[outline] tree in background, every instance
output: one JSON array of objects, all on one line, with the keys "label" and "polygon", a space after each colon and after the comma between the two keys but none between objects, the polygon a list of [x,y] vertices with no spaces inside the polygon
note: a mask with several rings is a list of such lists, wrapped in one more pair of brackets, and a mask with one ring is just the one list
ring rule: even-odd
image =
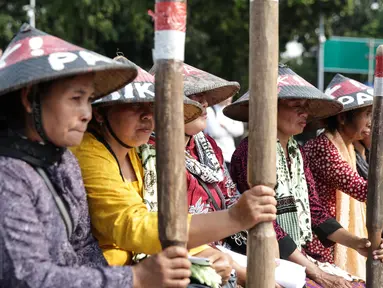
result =
[{"label": "tree in background", "polygon": [[[36,17],[37,28],[112,58],[118,50],[135,63],[147,69],[152,66],[153,32],[153,22],[147,11],[154,8],[154,0],[37,0]],[[190,0],[188,4],[188,26],[186,44],[186,58],[185,62],[227,79],[239,81],[242,85],[242,91],[247,90],[248,76],[248,0]],[[319,24],[319,16],[322,11],[326,19],[326,34],[329,35],[383,38],[383,13],[370,10],[370,0],[280,0],[280,51],[284,52],[287,42],[294,40],[303,44],[304,52],[300,59],[283,59],[299,74],[316,85],[316,48],[318,44],[317,28]],[[23,6],[29,4],[29,0],[0,0],[0,48],[5,47],[22,23],[29,21]],[[365,76],[351,75],[360,81]],[[332,75],[326,72],[326,81],[330,80]]]},{"label": "tree in background", "polygon": [[[299,74],[303,76],[310,82],[316,86],[317,79],[317,51],[318,43],[317,28],[309,28],[312,27],[318,27],[319,23],[319,15],[321,7],[325,17],[325,28],[327,38],[333,35],[337,36],[360,37],[383,38],[383,16],[382,9],[375,11],[371,9],[371,0],[324,1],[321,1],[322,5],[320,5],[320,1],[306,1],[292,0],[283,3],[291,8],[289,14],[294,13],[297,7],[296,5],[301,6],[303,2],[314,2],[308,6],[317,12],[314,13],[307,11],[304,17],[298,17],[302,19],[303,26],[296,25],[296,30],[291,33],[289,37],[300,34],[294,38],[304,45],[305,49],[303,56],[299,59],[291,59],[286,62]],[[347,76],[362,82],[366,82],[368,76],[360,74],[348,74]],[[328,84],[336,73],[325,73],[325,84]],[[281,32],[282,37],[288,34]],[[382,8],[383,1],[380,1],[381,6]]]}]

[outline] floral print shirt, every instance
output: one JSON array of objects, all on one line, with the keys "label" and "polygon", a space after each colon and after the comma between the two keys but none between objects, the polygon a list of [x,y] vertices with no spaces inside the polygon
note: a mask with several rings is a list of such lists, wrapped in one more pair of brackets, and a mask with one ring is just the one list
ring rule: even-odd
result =
[{"label": "floral print shirt", "polygon": [[[340,228],[341,228],[340,224],[328,213],[326,211],[319,198],[311,171],[308,165],[305,153],[300,148],[304,164],[304,171],[308,187],[311,221],[313,232],[317,235],[324,245],[331,246],[335,243],[327,239],[328,236]],[[244,138],[232,156],[231,166],[231,170],[230,172],[233,180],[237,185],[239,192],[242,193],[250,188],[247,181],[247,169],[248,147],[248,138]],[[292,239],[276,221],[273,222],[279,245],[280,255],[281,259],[286,259],[298,248]],[[303,251],[303,253],[307,252],[306,246]]]}]

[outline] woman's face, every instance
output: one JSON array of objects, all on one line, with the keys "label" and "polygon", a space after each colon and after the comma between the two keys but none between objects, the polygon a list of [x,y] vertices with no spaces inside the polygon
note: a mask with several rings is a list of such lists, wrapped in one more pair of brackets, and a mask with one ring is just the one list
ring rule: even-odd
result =
[{"label": "woman's face", "polygon": [[207,114],[206,109],[208,106],[205,96],[206,95],[202,93],[197,95],[193,95],[189,97],[190,99],[200,103],[203,108],[203,113],[196,119],[191,122],[185,124],[185,134],[192,136],[197,134],[205,129],[207,125]]},{"label": "woman's face", "polygon": [[338,121],[340,121],[342,125],[343,131],[352,141],[361,140],[367,137],[370,137],[371,130],[372,112],[372,106],[367,106],[369,107],[364,107],[359,109],[355,111],[351,120],[346,122],[340,114],[338,117]]},{"label": "woman's face", "polygon": [[43,128],[49,140],[58,147],[67,147],[79,145],[87,128],[87,126],[92,116],[92,110],[91,103],[94,97],[94,78],[93,74],[87,74],[53,82],[49,87],[46,93],[42,95],[41,104]]},{"label": "woman's face", "polygon": [[153,103],[131,103],[133,104],[118,105],[112,106],[106,110],[107,117],[113,131],[122,142],[132,147],[137,147],[148,142],[150,136],[154,129],[154,107]]},{"label": "woman's face", "polygon": [[302,133],[307,123],[308,113],[308,105],[307,100],[303,99],[292,99],[290,100],[279,100],[278,105],[278,118],[277,125],[278,131],[289,137]]},{"label": "woman's face", "polygon": [[361,141],[367,149],[370,149],[371,147],[371,139],[372,141],[371,137],[372,137],[371,133],[367,135],[361,140]]}]

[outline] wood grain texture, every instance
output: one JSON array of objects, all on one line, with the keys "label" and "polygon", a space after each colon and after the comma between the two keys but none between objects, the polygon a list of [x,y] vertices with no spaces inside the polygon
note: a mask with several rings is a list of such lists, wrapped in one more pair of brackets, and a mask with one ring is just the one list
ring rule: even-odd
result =
[{"label": "wood grain texture", "polygon": [[[159,210],[158,215],[159,237],[163,248],[173,245],[176,245],[185,247],[188,240],[187,217],[188,209],[187,199],[184,146],[184,135],[183,86],[183,62],[178,60],[170,59],[168,60],[156,60],[155,92],[156,98],[155,110],[156,136],[156,159],[158,183],[158,200]],[[172,1],[167,0],[166,2],[181,2],[186,3],[186,1]],[[166,1],[156,0],[157,3]]]},{"label": "wood grain texture", "polygon": [[[276,152],[277,130],[277,88],[278,66],[278,2],[271,0],[255,0],[250,2],[250,55],[249,59],[250,85],[249,114],[249,140],[248,163],[248,179],[250,187],[261,184],[274,188],[276,181]],[[249,231],[248,250],[247,288],[275,288],[275,263],[276,249],[275,242],[276,236],[271,222],[258,225]]]},{"label": "wood grain texture", "polygon": [[[365,287],[372,288],[382,287],[383,279],[383,264],[378,260],[373,259],[372,251],[378,249],[381,243],[383,224],[383,196],[382,192],[383,186],[383,95],[375,95],[373,105],[372,128],[372,137],[369,166],[368,183],[367,212],[367,224],[368,236],[371,243],[371,248],[369,252],[366,269],[367,273],[366,278],[367,282]],[[377,54],[377,57],[383,57],[383,46],[379,46]],[[382,61],[377,61],[376,70],[382,71]],[[375,85],[383,85],[382,81],[375,81]],[[375,87],[375,91],[383,91],[381,87]]]},{"label": "wood grain texture", "polygon": [[182,62],[171,60],[161,60],[157,62],[156,83],[155,87],[156,99],[155,117],[156,123],[156,135],[158,191],[159,217],[159,235],[163,248],[173,245],[180,245],[185,246],[188,239],[187,230],[187,200],[185,167],[184,142],[183,90]]}]

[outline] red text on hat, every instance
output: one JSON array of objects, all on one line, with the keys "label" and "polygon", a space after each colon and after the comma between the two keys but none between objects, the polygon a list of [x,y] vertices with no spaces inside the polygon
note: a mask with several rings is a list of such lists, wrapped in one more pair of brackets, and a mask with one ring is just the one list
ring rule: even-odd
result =
[{"label": "red text on hat", "polygon": [[279,75],[277,79],[277,81],[278,87],[285,86],[312,86],[311,84],[302,78],[296,75],[292,75],[286,74],[284,75]]}]

